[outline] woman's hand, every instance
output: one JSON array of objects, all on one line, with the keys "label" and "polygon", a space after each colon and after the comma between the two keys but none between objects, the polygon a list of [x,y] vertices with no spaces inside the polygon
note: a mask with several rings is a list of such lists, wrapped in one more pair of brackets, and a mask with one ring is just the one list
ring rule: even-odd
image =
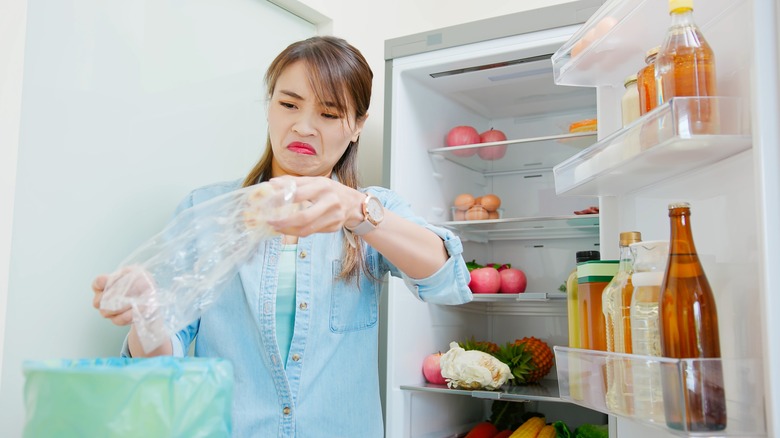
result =
[{"label": "woman's hand", "polygon": [[272,184],[279,185],[285,179],[294,178],[296,188],[293,202],[301,203],[305,208],[283,219],[277,220],[269,220],[268,223],[278,231],[284,234],[304,237],[315,233],[339,231],[344,225],[357,226],[363,219],[360,206],[366,195],[327,177],[297,177],[285,176],[269,180]]}]

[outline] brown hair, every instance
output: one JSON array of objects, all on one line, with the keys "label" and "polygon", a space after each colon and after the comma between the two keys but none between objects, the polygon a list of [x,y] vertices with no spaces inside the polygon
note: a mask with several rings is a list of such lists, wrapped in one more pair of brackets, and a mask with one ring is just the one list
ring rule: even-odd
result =
[{"label": "brown hair", "polygon": [[[335,103],[335,110],[348,121],[353,115],[356,122],[366,117],[370,102],[373,74],[366,60],[358,50],[342,39],[330,36],[316,36],[290,45],[273,60],[265,75],[268,99],[272,96],[279,77],[286,68],[296,62],[302,62],[306,65],[309,76],[310,85],[318,101]],[[335,165],[333,171],[341,183],[349,187],[357,189],[359,185],[359,176],[357,164],[358,139],[349,144],[345,152]],[[345,256],[339,277],[343,279],[356,278],[359,268],[373,277],[367,268],[363,259],[362,241],[356,236],[357,248],[353,248],[345,237],[343,244]],[[266,141],[266,149],[262,156],[244,180],[243,188],[270,179],[273,154],[269,136]],[[354,114],[346,114],[350,108],[354,110]]]}]

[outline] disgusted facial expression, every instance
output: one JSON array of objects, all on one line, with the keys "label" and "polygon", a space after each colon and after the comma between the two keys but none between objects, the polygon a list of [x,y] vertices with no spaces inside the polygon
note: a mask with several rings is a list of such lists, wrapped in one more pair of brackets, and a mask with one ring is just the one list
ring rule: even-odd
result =
[{"label": "disgusted facial expression", "polygon": [[295,62],[287,67],[279,76],[271,96],[268,113],[268,130],[273,152],[272,173],[274,177],[283,175],[304,176],[330,176],[333,169],[352,141],[357,141],[365,119],[356,120],[351,105],[342,113],[334,102],[321,102],[312,88],[305,64],[301,62]]}]

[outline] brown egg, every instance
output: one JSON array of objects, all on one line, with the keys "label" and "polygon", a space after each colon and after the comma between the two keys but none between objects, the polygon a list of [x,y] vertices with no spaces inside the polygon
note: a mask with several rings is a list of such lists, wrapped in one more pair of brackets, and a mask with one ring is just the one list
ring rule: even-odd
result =
[{"label": "brown egg", "polygon": [[453,212],[453,220],[456,221],[464,221],[466,212],[461,210],[455,209]]},{"label": "brown egg", "polygon": [[493,212],[488,212],[488,219],[500,219],[500,216],[498,211],[491,211]]},{"label": "brown egg", "polygon": [[485,220],[489,218],[489,214],[484,208],[475,205],[475,206],[466,211],[465,216],[465,220]]},{"label": "brown egg", "polygon": [[481,197],[480,205],[484,208],[489,212],[494,212],[500,207],[501,203],[501,199],[497,195],[493,194],[488,194]]},{"label": "brown egg", "polygon": [[457,196],[454,201],[454,205],[458,210],[465,211],[475,205],[475,197],[468,193],[464,193]]},{"label": "brown egg", "polygon": [[481,206],[481,203],[482,197],[476,197],[475,200],[474,205],[479,206]]}]

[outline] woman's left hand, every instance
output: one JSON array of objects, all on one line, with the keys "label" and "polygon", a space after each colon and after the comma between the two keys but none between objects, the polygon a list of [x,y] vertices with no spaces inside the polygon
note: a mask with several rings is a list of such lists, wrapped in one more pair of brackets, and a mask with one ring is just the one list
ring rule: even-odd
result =
[{"label": "woman's left hand", "polygon": [[292,178],[296,186],[293,202],[300,203],[304,206],[301,210],[283,219],[267,221],[275,230],[283,234],[304,237],[316,233],[337,231],[345,225],[354,226],[358,225],[363,219],[360,205],[365,198],[365,194],[344,185],[328,177],[300,177],[285,176],[271,179],[270,183],[281,188],[281,182]]}]

